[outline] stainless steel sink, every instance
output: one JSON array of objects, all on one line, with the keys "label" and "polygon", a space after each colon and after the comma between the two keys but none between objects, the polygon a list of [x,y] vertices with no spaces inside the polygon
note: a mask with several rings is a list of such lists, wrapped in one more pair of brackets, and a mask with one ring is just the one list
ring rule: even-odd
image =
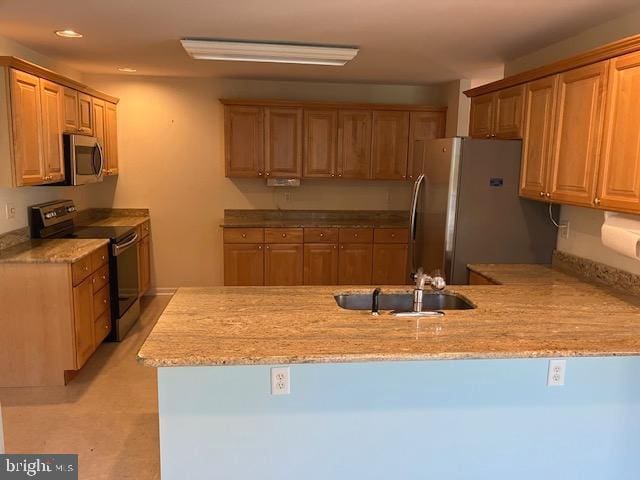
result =
[{"label": "stainless steel sink", "polygon": [[[452,293],[442,292],[424,293],[423,300],[422,311],[456,310],[463,310],[477,308],[472,303],[463,297]],[[410,293],[405,293],[389,294],[381,293],[378,298],[379,304],[379,310],[411,311],[413,304],[413,295]],[[355,310],[372,310],[372,294],[366,293],[358,293],[356,294],[340,294],[334,296],[337,305],[344,309]]]}]

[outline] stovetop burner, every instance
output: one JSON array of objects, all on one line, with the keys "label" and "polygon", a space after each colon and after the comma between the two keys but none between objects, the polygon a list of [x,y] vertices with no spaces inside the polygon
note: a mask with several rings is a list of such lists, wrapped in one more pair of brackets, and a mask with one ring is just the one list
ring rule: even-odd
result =
[{"label": "stovetop burner", "polygon": [[83,239],[98,238],[104,238],[109,239],[114,243],[118,243],[132,234],[135,230],[135,228],[130,226],[90,226],[84,227],[80,226],[76,226],[72,231],[65,235],[65,238],[79,238]]}]

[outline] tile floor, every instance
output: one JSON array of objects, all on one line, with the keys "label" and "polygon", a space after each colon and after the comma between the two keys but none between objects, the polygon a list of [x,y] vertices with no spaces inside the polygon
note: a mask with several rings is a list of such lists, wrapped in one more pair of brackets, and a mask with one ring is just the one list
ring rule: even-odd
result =
[{"label": "tile floor", "polygon": [[7,453],[79,453],[79,479],[84,480],[121,479],[156,480],[160,477],[157,402],[156,370],[136,363],[136,352],[170,299],[169,296],[143,297],[141,319],[122,343],[103,343],[75,379],[65,387],[13,388],[0,388],[0,401],[4,423],[5,447]]}]

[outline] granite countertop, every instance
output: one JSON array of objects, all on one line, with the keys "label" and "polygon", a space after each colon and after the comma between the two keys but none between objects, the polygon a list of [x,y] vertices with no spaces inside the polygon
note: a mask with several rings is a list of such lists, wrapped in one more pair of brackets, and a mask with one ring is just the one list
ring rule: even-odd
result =
[{"label": "granite countertop", "polygon": [[143,224],[151,218],[148,216],[113,216],[105,218],[91,218],[79,221],[76,225],[83,226],[125,226],[136,227]]},{"label": "granite countertop", "polygon": [[481,275],[498,284],[505,285],[555,285],[580,282],[579,278],[573,276],[555,269],[550,265],[524,264],[468,264],[469,270]]},{"label": "granite countertop", "polygon": [[400,211],[363,211],[281,210],[225,210],[224,220],[220,226],[227,228],[298,228],[305,227],[328,228],[409,228],[408,212]]},{"label": "granite countertop", "polygon": [[33,240],[27,241],[1,251],[0,254],[0,263],[74,263],[97,249],[110,243],[108,239],[49,239],[47,240]]},{"label": "granite countertop", "polygon": [[417,360],[514,358],[583,356],[640,355],[640,298],[578,281],[566,283],[560,281],[545,285],[523,284],[492,286],[453,286],[449,290],[463,295],[478,306],[472,310],[448,310],[443,317],[418,319],[395,317],[385,313],[375,318],[366,311],[351,311],[338,308],[332,294],[354,290],[347,287],[238,287],[182,288],[176,293],[138,353],[139,362],[154,367],[174,366],[360,362]]}]

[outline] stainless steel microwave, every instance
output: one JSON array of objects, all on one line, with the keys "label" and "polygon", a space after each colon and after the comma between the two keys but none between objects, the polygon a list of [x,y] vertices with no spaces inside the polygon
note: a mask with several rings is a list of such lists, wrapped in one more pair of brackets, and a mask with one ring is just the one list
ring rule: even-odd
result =
[{"label": "stainless steel microwave", "polygon": [[92,183],[101,182],[103,178],[104,161],[103,148],[99,139],[95,137],[81,135],[67,134],[63,134],[63,142],[65,166],[65,185],[81,185]]}]

